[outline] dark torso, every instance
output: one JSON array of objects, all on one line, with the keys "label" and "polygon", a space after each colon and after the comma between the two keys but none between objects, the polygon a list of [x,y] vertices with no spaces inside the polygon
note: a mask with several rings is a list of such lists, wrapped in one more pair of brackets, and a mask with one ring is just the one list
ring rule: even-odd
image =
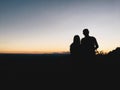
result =
[{"label": "dark torso", "polygon": [[77,44],[72,43],[70,47],[71,54],[74,55],[79,55],[80,53],[80,45],[75,45]]},{"label": "dark torso", "polygon": [[94,37],[86,37],[82,39],[81,42],[82,48],[87,51],[94,51],[95,39]]}]

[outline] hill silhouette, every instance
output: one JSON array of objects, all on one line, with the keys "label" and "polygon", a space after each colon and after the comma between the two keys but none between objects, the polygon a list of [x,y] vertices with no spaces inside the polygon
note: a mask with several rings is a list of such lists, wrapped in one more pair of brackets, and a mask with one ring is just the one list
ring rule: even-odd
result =
[{"label": "hill silhouette", "polygon": [[114,50],[109,52],[108,55],[113,56],[120,56],[120,47],[118,47]]},{"label": "hill silhouette", "polygon": [[[117,47],[116,49],[109,52],[107,56],[109,58],[107,59],[111,61],[111,64],[120,64],[120,47]],[[109,61],[108,60],[108,62],[109,62]]]}]

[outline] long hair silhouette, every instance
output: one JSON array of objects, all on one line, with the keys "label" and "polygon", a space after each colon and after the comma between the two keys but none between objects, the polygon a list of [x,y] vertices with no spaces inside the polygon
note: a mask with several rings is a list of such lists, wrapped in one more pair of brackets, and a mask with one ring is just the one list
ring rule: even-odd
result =
[{"label": "long hair silhouette", "polygon": [[80,46],[80,39],[79,35],[75,35],[73,39],[73,42],[70,46],[70,51],[71,55],[76,56],[80,55],[79,54]]}]

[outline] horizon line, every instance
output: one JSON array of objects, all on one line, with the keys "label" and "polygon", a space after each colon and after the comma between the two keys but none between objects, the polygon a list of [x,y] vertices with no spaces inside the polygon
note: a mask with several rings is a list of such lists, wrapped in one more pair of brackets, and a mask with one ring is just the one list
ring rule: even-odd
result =
[{"label": "horizon line", "polygon": [[[56,52],[52,51],[54,52],[50,51],[52,52],[46,51],[8,51],[4,52],[6,51],[1,51],[0,54],[70,54],[70,51],[57,51],[59,52],[55,51]],[[97,49],[96,54],[99,53],[107,54],[112,51],[118,48],[120,48],[120,47],[116,47],[115,49],[106,51],[104,50],[98,50]]]},{"label": "horizon line", "polygon": [[[69,50],[68,52],[42,52],[44,53],[40,52],[0,52],[0,54],[70,54]],[[97,51],[99,54],[101,52],[105,54],[109,53],[111,51],[106,52],[102,50],[101,51]]]}]

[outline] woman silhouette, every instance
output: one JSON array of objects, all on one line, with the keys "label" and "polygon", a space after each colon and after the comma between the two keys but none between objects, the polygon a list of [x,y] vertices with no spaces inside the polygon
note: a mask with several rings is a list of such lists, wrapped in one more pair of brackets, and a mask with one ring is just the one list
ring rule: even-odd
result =
[{"label": "woman silhouette", "polygon": [[80,39],[79,35],[75,35],[73,39],[73,42],[70,46],[70,52],[72,56],[77,57],[80,55]]}]

